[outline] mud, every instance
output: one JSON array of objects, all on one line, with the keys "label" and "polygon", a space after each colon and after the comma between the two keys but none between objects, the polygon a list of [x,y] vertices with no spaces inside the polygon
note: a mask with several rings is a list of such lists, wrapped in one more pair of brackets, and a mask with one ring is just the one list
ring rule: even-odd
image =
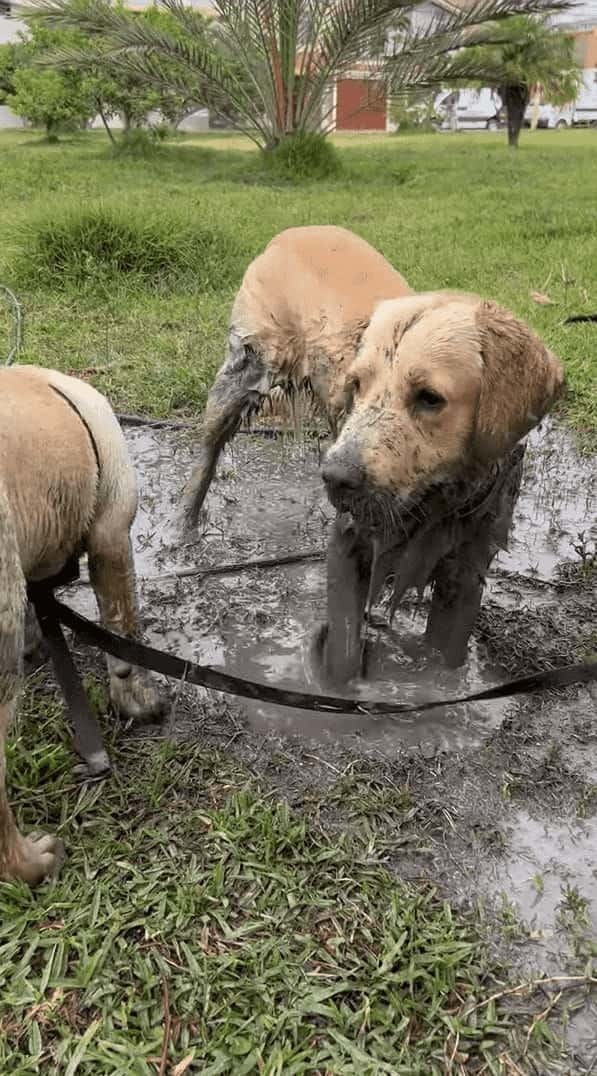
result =
[{"label": "mud", "polygon": [[[384,845],[387,861],[402,878],[431,878],[456,905],[485,907],[494,947],[518,976],[580,972],[597,950],[597,692],[586,688],[538,697],[442,709],[415,719],[385,720],[328,716],[244,703],[188,688],[177,699],[176,713],[165,734],[202,741],[242,758],[275,790],[332,826],[374,828]],[[208,516],[199,540],[181,546],[178,527],[181,490],[192,460],[193,438],[186,431],[137,429],[126,432],[143,490],[134,541],[147,640],[185,656],[255,678],[305,689],[318,687],[309,664],[309,643],[325,609],[324,562],[205,579],[167,577],[168,572],[303,550],[324,549],[332,514],[318,476],[319,441],[239,437],[224,455],[207,501]],[[594,461],[577,457],[571,439],[553,422],[531,435],[510,550],[495,561],[466,667],[451,673],[409,655],[400,643],[420,633],[426,617],[414,601],[404,603],[391,627],[378,605],[371,634],[369,680],[358,688],[369,696],[415,701],[474,690],[518,673],[584,658],[597,649],[596,479]],[[597,1009],[584,1003],[566,1024],[568,1058],[552,1071],[582,1074],[597,1069]],[[89,589],[80,586],[67,594],[80,611],[96,615]]]}]

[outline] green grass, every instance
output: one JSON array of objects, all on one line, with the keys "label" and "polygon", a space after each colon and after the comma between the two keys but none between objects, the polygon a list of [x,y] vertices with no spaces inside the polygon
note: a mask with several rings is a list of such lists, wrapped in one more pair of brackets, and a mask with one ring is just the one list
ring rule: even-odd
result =
[{"label": "green grass", "polygon": [[[380,248],[416,288],[470,288],[505,303],[532,324],[565,362],[570,388],[566,409],[570,422],[594,444],[597,425],[597,333],[594,325],[562,326],[565,313],[597,310],[597,206],[594,195],[597,135],[590,131],[527,133],[517,154],[507,152],[502,134],[338,139],[342,171],[337,178],[297,184],[267,175],[256,152],[242,138],[210,136],[174,141],[142,160],[111,155],[101,133],[48,147],[34,133],[0,132],[0,279],[19,290],[27,315],[26,359],[84,372],[119,405],[160,415],[199,409],[221,355],[230,305],[245,264],[283,227],[307,223],[339,223],[355,230]],[[148,269],[114,273],[102,260],[99,266],[72,251],[69,266],[57,273],[48,255],[54,233],[68,240],[68,221],[100,213],[112,220],[136,221],[149,234]],[[217,244],[208,243],[208,265],[201,266],[201,236],[223,236],[220,265]],[[555,305],[541,307],[530,298],[531,291],[547,292]],[[179,233],[179,248],[170,240]]]},{"label": "green grass", "polygon": [[[376,1074],[509,1073],[550,1042],[545,1021],[525,1017],[487,1001],[496,983],[478,922],[460,917],[428,887],[404,885],[384,868],[383,819],[403,816],[405,828],[414,809],[408,788],[391,789],[359,775],[341,779],[322,804],[322,817],[342,804],[353,836],[320,828],[317,804],[309,816],[294,813],[258,786],[249,772],[194,745],[133,740],[108,732],[115,771],[108,783],[80,789],[71,776],[72,759],[59,703],[33,685],[9,748],[10,793],[24,829],[42,828],[62,834],[69,856],[60,879],[32,894],[17,884],[0,884],[0,1071],[15,1074],[235,1074],[334,1076]],[[597,251],[593,132],[527,136],[518,155],[507,153],[501,136],[339,139],[341,172],[335,179],[298,184],[268,174],[242,138],[216,137],[175,141],[141,159],[111,156],[100,134],[48,147],[34,133],[0,133],[0,280],[17,291],[27,315],[24,359],[84,374],[121,408],[161,415],[199,410],[221,354],[230,304],[246,262],[282,227],[304,223],[338,223],[352,228],[377,245],[417,288],[472,288],[509,305],[534,325],[566,363],[571,388],[566,417],[589,441],[597,438],[595,327],[562,327],[564,313],[596,309]],[[555,305],[537,306],[530,291],[548,292]]]},{"label": "green grass", "polygon": [[468,1057],[466,1071],[505,1072],[509,1051],[522,1049],[524,1027],[513,1012],[483,1001],[492,993],[486,954],[474,925],[455,915],[431,888],[396,883],[381,864],[383,852],[369,832],[360,837],[326,836],[313,817],[299,816],[262,791],[244,770],[193,745],[109,738],[115,772],[108,783],[78,788],[71,776],[72,759],[58,705],[32,692],[20,722],[20,739],[9,750],[13,798],[23,822],[62,834],[70,855],[61,879],[34,894],[19,884],[0,884],[0,1071],[13,1074],[147,1074],[172,1071],[187,1058],[191,1072],[206,1074],[397,1074],[428,1076],[445,1072],[446,1056]]}]

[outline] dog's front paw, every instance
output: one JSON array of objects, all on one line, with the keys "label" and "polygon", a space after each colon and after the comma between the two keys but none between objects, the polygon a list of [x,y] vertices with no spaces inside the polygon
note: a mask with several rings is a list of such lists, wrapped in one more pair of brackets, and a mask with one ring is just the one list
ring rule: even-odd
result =
[{"label": "dog's front paw", "polygon": [[46,877],[53,877],[57,875],[64,860],[64,845],[59,838],[49,835],[32,834],[28,837],[22,837],[19,833],[14,847],[3,872],[5,879],[20,879],[32,887],[38,886]]},{"label": "dog's front paw", "polygon": [[168,698],[158,687],[152,676],[143,669],[131,668],[127,675],[123,676],[114,673],[110,679],[110,693],[113,706],[120,715],[131,719],[137,722],[152,723],[163,717],[168,708]]}]

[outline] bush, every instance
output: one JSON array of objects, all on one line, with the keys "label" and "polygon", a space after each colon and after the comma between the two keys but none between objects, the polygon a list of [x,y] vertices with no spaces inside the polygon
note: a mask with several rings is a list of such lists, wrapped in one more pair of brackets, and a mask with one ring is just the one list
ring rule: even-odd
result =
[{"label": "bush", "polygon": [[128,130],[124,131],[115,143],[113,149],[115,154],[143,158],[153,156],[158,150],[159,139],[154,128],[133,127]]},{"label": "bush", "polygon": [[267,170],[278,177],[291,180],[324,179],[338,175],[341,170],[341,163],[339,155],[329,140],[322,135],[314,132],[300,132],[296,134],[288,135],[274,148],[265,152],[264,157]]},{"label": "bush", "polygon": [[430,133],[436,130],[441,122],[441,117],[435,110],[435,91],[431,92],[419,92],[408,94],[392,104],[390,112],[391,119],[398,124],[398,129],[403,132],[414,131]]},{"label": "bush", "polygon": [[19,275],[28,283],[36,283],[53,287],[112,285],[123,280],[161,290],[175,285],[200,290],[221,289],[236,283],[241,277],[247,258],[246,254],[229,234],[211,226],[197,225],[187,217],[164,213],[149,213],[131,208],[100,205],[89,208],[71,209],[34,220],[27,229]]}]

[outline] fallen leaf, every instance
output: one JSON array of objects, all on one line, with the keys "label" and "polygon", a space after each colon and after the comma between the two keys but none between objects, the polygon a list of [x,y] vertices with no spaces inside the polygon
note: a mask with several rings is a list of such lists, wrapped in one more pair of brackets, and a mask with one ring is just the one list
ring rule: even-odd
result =
[{"label": "fallen leaf", "polygon": [[182,1076],[189,1068],[194,1059],[194,1053],[191,1053],[178,1063],[177,1063],[171,1071],[171,1076]]},{"label": "fallen leaf", "polygon": [[530,291],[530,296],[533,301],[540,305],[555,305],[553,300],[552,300],[546,295],[542,293],[534,291]]}]

